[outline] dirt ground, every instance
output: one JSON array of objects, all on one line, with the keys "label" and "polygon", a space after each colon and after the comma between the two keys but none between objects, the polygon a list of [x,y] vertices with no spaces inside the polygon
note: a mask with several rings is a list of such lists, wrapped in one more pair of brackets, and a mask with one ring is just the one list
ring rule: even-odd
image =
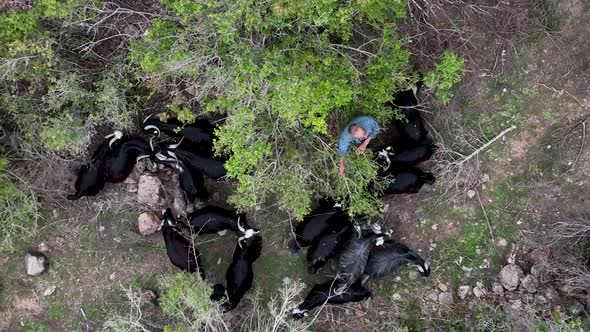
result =
[{"label": "dirt ground", "polygon": [[[436,156],[422,167],[435,170],[438,182],[417,194],[392,197],[384,202],[390,206],[380,223],[394,230],[394,238],[406,244],[431,262],[433,272],[430,278],[414,278],[412,268],[404,268],[383,280],[368,284],[375,297],[369,302],[326,308],[311,328],[320,331],[366,331],[393,330],[395,324],[404,323],[411,330],[421,330],[422,323],[413,321],[414,312],[429,313],[435,321],[448,319],[445,312],[453,310],[463,317],[473,316],[473,298],[462,300],[455,295],[453,304],[441,303],[432,294],[448,287],[453,295],[458,286],[483,282],[487,288],[505,263],[510,250],[515,247],[517,261],[546,238],[545,227],[563,216],[578,216],[590,213],[590,134],[590,24],[590,3],[580,0],[566,0],[537,15],[538,7],[546,1],[517,1],[491,5],[481,3],[460,8],[440,2],[438,6],[417,14],[419,2],[411,2],[412,20],[405,29],[414,34],[414,63],[422,70],[433,64],[438,48],[452,49],[467,59],[467,73],[452,102],[445,106],[435,103],[426,92],[420,95],[432,136],[440,147]],[[29,160],[22,172],[45,174],[29,180],[43,194],[44,220],[39,237],[24,245],[23,250],[0,257],[0,330],[15,331],[100,330],[109,310],[123,303],[122,286],[150,288],[161,274],[176,272],[167,259],[160,233],[142,237],[137,230],[136,217],[147,208],[138,206],[125,184],[114,185],[95,198],[85,198],[73,203],[63,199],[70,190],[77,161]],[[256,264],[254,288],[269,297],[286,276],[304,281],[308,287],[329,277],[335,272],[334,262],[314,276],[306,274],[304,253],[292,254],[285,247],[291,225],[289,218],[271,207],[248,215],[250,224],[263,230],[264,253]],[[201,245],[204,265],[212,282],[221,281],[235,244],[229,235],[222,237],[216,235],[203,238]],[[511,124],[517,127],[470,160],[468,171],[452,169],[441,178],[436,172],[444,169],[439,161],[452,149],[468,155]],[[25,275],[23,260],[24,250],[38,247],[43,242],[48,249],[50,268],[42,276],[32,277]],[[231,184],[222,184],[211,203],[224,206]],[[249,301],[244,301],[232,315],[239,316],[249,311]],[[53,284],[57,288],[53,295],[43,296],[44,291]],[[416,51],[431,43],[431,55]],[[67,183],[58,180],[60,174],[70,174]],[[454,15],[461,22],[459,27],[449,18]],[[485,300],[496,306],[496,299],[491,296]],[[219,184],[212,182],[207,184],[213,190]],[[450,16],[433,17],[442,11]]]}]

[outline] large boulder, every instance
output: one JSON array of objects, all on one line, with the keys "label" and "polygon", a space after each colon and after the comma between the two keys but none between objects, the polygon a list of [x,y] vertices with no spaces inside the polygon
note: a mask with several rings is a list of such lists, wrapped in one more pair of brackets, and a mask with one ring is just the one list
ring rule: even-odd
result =
[{"label": "large boulder", "polygon": [[48,264],[48,259],[46,255],[40,252],[28,252],[25,257],[26,273],[32,276],[36,276],[44,272]]},{"label": "large boulder", "polygon": [[139,232],[143,235],[149,235],[157,232],[160,228],[161,223],[159,218],[156,214],[149,212],[143,212],[138,218],[138,224]]},{"label": "large boulder", "polygon": [[139,178],[138,187],[138,203],[146,205],[152,207],[157,207],[162,204],[164,200],[161,196],[162,188],[162,182],[158,177],[150,175],[144,174]]},{"label": "large boulder", "polygon": [[524,274],[522,269],[518,266],[514,264],[508,264],[501,270],[498,276],[500,282],[505,289],[509,291],[514,291],[519,285],[520,281]]}]

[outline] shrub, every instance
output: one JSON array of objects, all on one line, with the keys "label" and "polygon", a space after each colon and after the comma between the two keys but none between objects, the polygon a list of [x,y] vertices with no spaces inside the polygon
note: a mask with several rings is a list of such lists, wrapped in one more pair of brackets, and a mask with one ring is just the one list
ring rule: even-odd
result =
[{"label": "shrub", "polygon": [[229,330],[222,318],[222,312],[220,303],[211,301],[209,297],[213,289],[211,284],[203,280],[198,276],[183,273],[179,273],[173,276],[165,276],[161,278],[160,283],[161,287],[164,291],[163,295],[158,299],[163,312],[167,315],[176,319],[176,324],[173,326],[165,326],[164,331],[196,331],[200,330],[209,331],[224,331]]},{"label": "shrub", "polygon": [[5,159],[0,157],[0,252],[14,250],[16,245],[28,237],[34,236],[37,231],[37,224],[39,217],[39,205],[35,196],[24,192],[14,185],[7,173],[9,162]]},{"label": "shrub", "polygon": [[[266,203],[276,204],[296,219],[302,218],[309,210],[312,196],[328,196],[348,198],[351,213],[377,214],[378,200],[367,192],[367,186],[377,173],[366,155],[360,158],[349,156],[348,179],[339,179],[337,175],[336,138],[329,127],[337,128],[359,113],[371,114],[383,123],[393,118],[391,110],[383,106],[399,85],[406,84],[409,53],[403,49],[404,41],[396,34],[396,18],[405,16],[406,2],[397,0],[355,1],[343,4],[337,1],[300,1],[266,2],[161,0],[170,11],[169,15],[153,21],[146,38],[133,42],[129,58],[143,70],[144,76],[184,83],[176,89],[191,86],[195,91],[191,106],[186,100],[170,105],[173,112],[190,121],[186,106],[175,107],[182,104],[225,116],[225,124],[217,130],[216,153],[230,157],[226,164],[229,177],[238,180],[237,191],[229,199],[239,210],[259,209]],[[331,114],[339,114],[334,123],[326,121]],[[362,34],[352,26],[361,24]]]},{"label": "shrub", "polygon": [[438,98],[445,104],[449,102],[453,96],[451,90],[454,86],[456,84],[460,82],[465,71],[464,59],[452,52],[445,51],[440,62],[433,71],[431,71],[425,76],[424,81],[425,85],[434,89],[434,95]]}]

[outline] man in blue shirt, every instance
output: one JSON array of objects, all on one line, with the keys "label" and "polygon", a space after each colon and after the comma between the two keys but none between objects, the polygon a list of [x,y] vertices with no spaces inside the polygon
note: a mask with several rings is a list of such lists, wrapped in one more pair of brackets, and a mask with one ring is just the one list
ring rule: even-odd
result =
[{"label": "man in blue shirt", "polygon": [[374,117],[366,115],[362,115],[351,120],[341,133],[337,153],[341,156],[339,164],[339,175],[344,177],[345,169],[344,155],[348,152],[351,143],[359,144],[359,146],[356,150],[357,155],[363,154],[371,140],[376,138],[380,130],[379,125]]}]

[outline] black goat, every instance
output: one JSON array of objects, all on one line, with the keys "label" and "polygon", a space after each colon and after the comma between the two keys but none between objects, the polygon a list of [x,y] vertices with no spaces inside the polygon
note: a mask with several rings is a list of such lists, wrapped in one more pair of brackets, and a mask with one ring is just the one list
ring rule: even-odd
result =
[{"label": "black goat", "polygon": [[405,245],[391,240],[386,241],[384,246],[376,247],[369,256],[364,273],[363,284],[370,278],[381,278],[394,271],[399,267],[408,263],[416,265],[418,270],[424,277],[428,277],[431,272],[429,265],[422,257],[410,249]]},{"label": "black goat", "polygon": [[214,126],[205,119],[197,119],[194,123],[188,124],[183,124],[180,120],[173,118],[169,119],[165,122],[155,119],[154,120],[150,114],[143,122],[143,129],[145,133],[158,135],[162,132],[171,137],[183,137],[188,141],[194,143],[212,143],[213,139]]},{"label": "black goat", "polygon": [[429,160],[435,151],[436,147],[431,144],[424,144],[404,149],[393,149],[391,146],[378,150],[376,157],[377,161],[384,161],[380,163],[383,169],[386,170],[390,167],[396,167],[403,166],[401,167],[413,166],[423,162]]},{"label": "black goat", "polygon": [[210,177],[214,179],[218,179],[226,175],[227,171],[224,166],[224,162],[222,160],[207,158],[209,157],[203,157],[188,151],[179,148],[173,151],[167,151],[168,156],[176,159],[182,162],[185,168],[191,171],[196,171],[201,172]]},{"label": "black goat", "polygon": [[308,272],[312,274],[325,265],[330,258],[334,257],[342,251],[354,231],[352,224],[347,218],[338,218],[340,222],[332,222],[322,235],[314,240],[307,251]]},{"label": "black goat", "polygon": [[[253,279],[253,263],[257,260],[261,253],[262,249],[262,238],[257,235],[251,238],[238,240],[237,244],[234,250],[233,259],[226,272],[227,290],[228,301],[225,308],[227,311],[232,310],[237,306],[244,295],[252,287]],[[222,285],[216,284],[214,294],[210,297],[219,299],[222,298],[221,293]]]},{"label": "black goat", "polygon": [[74,185],[77,193],[66,196],[68,200],[76,200],[84,196],[93,196],[98,194],[105,186],[104,171],[104,162],[111,151],[107,142],[103,142],[95,151],[91,160],[88,164],[82,166],[78,172],[76,181]]},{"label": "black goat", "polygon": [[138,157],[152,153],[149,143],[140,138],[127,138],[129,139],[124,139],[113,147],[112,148],[112,153],[110,153],[104,162],[104,174],[106,182],[114,183],[123,182],[132,172],[137,162]]},{"label": "black goat", "polygon": [[342,222],[337,218],[333,218],[343,213],[340,203],[336,205],[334,201],[330,200],[320,199],[320,205],[301,221],[297,225],[294,231],[294,238],[289,241],[288,246],[292,252],[296,252],[301,248],[307,247],[328,228],[331,222]]},{"label": "black goat", "polygon": [[417,168],[410,167],[410,168],[392,168],[380,174],[380,176],[392,175],[396,180],[383,191],[384,194],[411,194],[418,193],[421,188],[426,184],[431,185],[435,183],[435,176],[431,173],[425,172]]},{"label": "black goat", "polygon": [[[399,133],[417,143],[421,143],[426,139],[428,132],[424,126],[422,119],[418,110],[415,106],[419,104],[413,90],[403,90],[395,94],[394,100],[390,104],[391,107],[400,109],[401,113],[404,115],[405,119],[401,120],[395,120],[395,125]],[[417,85],[419,90],[422,85],[421,80]]]},{"label": "black goat", "polygon": [[228,230],[235,232],[240,238],[240,240],[249,238],[260,232],[259,230],[253,228],[248,225],[245,214],[236,214],[236,213],[219,207],[211,206],[207,206],[194,212],[188,216],[189,221],[193,231],[197,234],[210,234],[224,232]]},{"label": "black goat", "polygon": [[213,159],[213,142],[214,126],[205,119],[197,119],[193,124],[184,124],[176,119],[168,119],[167,122],[163,122],[157,119],[152,119],[150,114],[150,116],[144,120],[143,127],[144,132],[151,134],[160,135],[160,133],[164,133],[170,137],[182,138],[182,142],[178,145],[184,149]]},{"label": "black goat", "polygon": [[357,280],[363,273],[371,250],[375,244],[379,246],[383,244],[385,239],[389,239],[391,232],[390,230],[382,231],[380,226],[375,224],[371,230],[362,230],[358,229],[359,233],[352,238],[340,257],[340,267],[339,276],[346,282],[346,286],[349,286]]},{"label": "black goat", "polygon": [[76,200],[84,196],[94,196],[104,188],[105,182],[105,170],[107,162],[112,156],[112,147],[115,142],[123,138],[123,133],[119,131],[116,131],[104,138],[110,141],[106,141],[96,149],[89,163],[81,167],[77,174],[77,178],[74,185],[77,193],[66,196],[70,200]]},{"label": "black goat", "polygon": [[172,264],[181,269],[188,272],[193,273],[198,270],[203,280],[205,276],[201,263],[199,250],[179,232],[176,221],[170,207],[164,213],[162,219],[162,232],[164,239],[168,256]]},{"label": "black goat", "polygon": [[310,310],[325,303],[334,304],[343,304],[353,302],[359,302],[369,298],[372,296],[371,292],[363,287],[358,281],[349,287],[343,287],[344,281],[340,279],[331,280],[324,283],[315,285],[308,294],[304,300],[292,313],[294,319],[300,319],[306,316]]}]

